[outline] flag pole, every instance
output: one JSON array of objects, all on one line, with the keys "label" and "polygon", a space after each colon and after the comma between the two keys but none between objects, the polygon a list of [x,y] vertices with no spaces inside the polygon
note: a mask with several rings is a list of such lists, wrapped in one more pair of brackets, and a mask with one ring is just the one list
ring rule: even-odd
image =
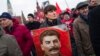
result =
[{"label": "flag pole", "polygon": [[65,2],[68,8],[69,8],[69,6],[66,0],[65,1]]}]

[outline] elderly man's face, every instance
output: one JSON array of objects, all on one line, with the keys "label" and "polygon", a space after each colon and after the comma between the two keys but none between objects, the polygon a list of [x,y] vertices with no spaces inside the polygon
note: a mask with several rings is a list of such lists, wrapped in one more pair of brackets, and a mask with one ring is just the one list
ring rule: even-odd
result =
[{"label": "elderly man's face", "polygon": [[83,15],[87,16],[89,11],[88,6],[84,6],[86,7],[83,7],[79,9],[79,13],[81,13]]},{"label": "elderly man's face", "polygon": [[49,11],[45,16],[49,19],[57,19],[58,15],[57,15],[56,11],[52,10],[54,11]]},{"label": "elderly man's face", "polygon": [[46,55],[51,56],[58,55],[59,54],[61,45],[59,40],[57,36],[55,35],[51,36],[45,36],[43,39],[41,46],[42,50],[44,51]]}]

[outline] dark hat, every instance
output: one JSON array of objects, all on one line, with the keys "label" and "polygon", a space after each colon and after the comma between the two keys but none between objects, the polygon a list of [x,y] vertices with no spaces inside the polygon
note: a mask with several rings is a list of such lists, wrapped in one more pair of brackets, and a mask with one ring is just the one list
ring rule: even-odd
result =
[{"label": "dark hat", "polygon": [[13,19],[12,18],[12,16],[7,12],[3,12],[1,16],[0,17],[1,18]]},{"label": "dark hat", "polygon": [[78,9],[82,8],[89,5],[88,4],[85,0],[85,2],[81,2],[77,4],[76,9]]},{"label": "dark hat", "polygon": [[34,18],[34,15],[30,13],[27,15],[30,16],[33,18]]}]

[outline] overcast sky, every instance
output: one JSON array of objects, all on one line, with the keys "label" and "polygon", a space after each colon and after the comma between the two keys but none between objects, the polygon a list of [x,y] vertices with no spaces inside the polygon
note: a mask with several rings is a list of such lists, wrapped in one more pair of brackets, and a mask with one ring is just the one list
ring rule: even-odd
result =
[{"label": "overcast sky", "polygon": [[[21,15],[21,9],[25,15],[26,17],[28,13],[33,13],[36,10],[36,0],[10,0],[11,4],[12,5],[13,11],[14,12],[14,15]],[[67,8],[67,6],[69,6],[69,8],[73,8],[76,7],[77,3],[81,2],[81,1],[85,1],[85,0],[49,0],[50,3],[51,4],[55,5],[56,2],[59,4],[60,7],[62,10],[65,10]],[[0,16],[2,12],[4,12],[7,11],[7,0],[0,0]],[[39,3],[40,6],[42,6],[42,2],[46,1],[46,0],[37,0]],[[67,4],[66,4],[66,1],[67,1]],[[68,4],[68,5],[67,5]]]}]

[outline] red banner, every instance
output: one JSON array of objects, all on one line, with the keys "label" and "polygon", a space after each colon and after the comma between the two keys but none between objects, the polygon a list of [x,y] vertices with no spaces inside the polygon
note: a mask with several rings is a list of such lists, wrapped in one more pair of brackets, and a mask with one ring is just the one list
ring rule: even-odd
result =
[{"label": "red banner", "polygon": [[39,38],[41,33],[46,30],[52,30],[52,29],[57,31],[60,35],[60,40],[61,46],[60,50],[61,56],[72,56],[72,50],[70,40],[69,32],[64,30],[59,29],[54,27],[50,27],[46,28],[43,28],[31,31],[33,32],[33,41],[35,45],[37,56],[44,56],[43,53],[42,49],[41,48]]}]

